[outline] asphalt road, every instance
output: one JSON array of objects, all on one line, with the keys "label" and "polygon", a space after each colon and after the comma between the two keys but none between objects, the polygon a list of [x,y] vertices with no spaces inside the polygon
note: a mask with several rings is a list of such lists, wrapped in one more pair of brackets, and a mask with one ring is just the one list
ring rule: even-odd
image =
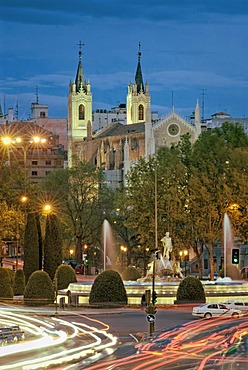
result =
[{"label": "asphalt road", "polygon": [[[147,313],[140,309],[128,309],[115,313],[112,309],[107,313],[101,314],[100,309],[98,314],[91,315],[89,311],[87,311],[86,317],[92,318],[103,322],[109,326],[109,332],[119,337],[121,342],[134,341],[132,336],[136,336],[137,333],[149,334],[150,330],[150,325],[147,320]],[[190,308],[184,310],[182,309],[176,309],[170,310],[157,308],[157,312],[155,316],[155,332],[164,329],[169,328],[176,325],[182,325],[192,320],[197,320],[199,319],[192,316]],[[81,316],[77,317],[73,316],[73,320],[78,321],[83,320]],[[66,320],[71,320],[67,316]]]}]

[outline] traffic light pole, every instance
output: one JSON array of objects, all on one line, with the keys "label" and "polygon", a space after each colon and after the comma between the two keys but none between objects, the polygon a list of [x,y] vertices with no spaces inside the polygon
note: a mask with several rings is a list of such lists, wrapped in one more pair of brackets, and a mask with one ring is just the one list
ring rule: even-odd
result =
[{"label": "traffic light pole", "polygon": [[155,267],[156,263],[155,258],[155,251],[153,254],[153,266],[152,281],[152,305],[154,305],[153,299],[155,291],[155,274],[156,270]]},{"label": "traffic light pole", "polygon": [[155,328],[155,318],[154,314],[156,313],[156,309],[152,303],[151,300],[151,292],[150,290],[146,290],[145,293],[146,298],[146,302],[147,306],[146,305],[147,320],[149,323],[149,332],[150,336],[152,336],[154,332]]}]

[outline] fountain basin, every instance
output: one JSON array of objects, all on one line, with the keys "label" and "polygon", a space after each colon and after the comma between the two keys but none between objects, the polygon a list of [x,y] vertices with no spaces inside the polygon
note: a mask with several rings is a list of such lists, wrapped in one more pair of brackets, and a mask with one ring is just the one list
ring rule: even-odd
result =
[{"label": "fountain basin", "polygon": [[[207,303],[211,302],[216,303],[227,301],[229,299],[240,299],[248,301],[248,281],[225,281],[223,278],[223,281],[204,281],[202,282],[204,289]],[[158,296],[158,300],[157,305],[173,305],[176,298],[177,291],[180,281],[173,282],[155,282],[155,290]],[[61,296],[66,298],[66,303],[68,303],[68,299],[67,294],[68,290],[71,292],[72,296],[77,296],[78,304],[89,304],[89,296],[93,282],[79,282],[75,283],[71,283],[66,290],[60,290],[58,296],[58,300]],[[141,283],[126,281],[125,280],[124,285],[127,293],[129,305],[140,305],[142,296],[147,288],[152,291],[152,282]]]}]

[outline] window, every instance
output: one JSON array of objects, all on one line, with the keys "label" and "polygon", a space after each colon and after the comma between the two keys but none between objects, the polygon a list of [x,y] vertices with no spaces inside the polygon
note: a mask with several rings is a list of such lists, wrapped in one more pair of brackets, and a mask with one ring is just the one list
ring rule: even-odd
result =
[{"label": "window", "polygon": [[204,269],[206,269],[207,271],[208,267],[208,259],[205,258],[204,261]]},{"label": "window", "polygon": [[209,309],[217,309],[218,308],[217,304],[211,304],[207,306]]},{"label": "window", "polygon": [[38,165],[38,161],[34,160],[32,160],[32,165],[34,166]]},{"label": "window", "polygon": [[31,175],[32,173],[32,176],[37,176],[38,174],[38,172],[36,171],[32,171]]},{"label": "window", "polygon": [[79,120],[84,120],[85,118],[85,108],[83,104],[82,103],[79,107]]},{"label": "window", "polygon": [[226,306],[221,304],[219,304],[219,308],[222,309],[226,309]]},{"label": "window", "polygon": [[138,119],[140,120],[144,120],[144,109],[143,105],[140,104],[138,109],[139,117]]},{"label": "window", "polygon": [[138,145],[137,138],[132,138],[131,141],[131,148],[132,150],[136,150],[138,147]]},{"label": "window", "polygon": [[40,118],[45,118],[46,116],[46,112],[40,112]]},{"label": "window", "polygon": [[51,160],[46,160],[45,163],[47,165],[51,165]]},{"label": "window", "polygon": [[45,171],[45,175],[48,176],[50,173],[50,171]]}]

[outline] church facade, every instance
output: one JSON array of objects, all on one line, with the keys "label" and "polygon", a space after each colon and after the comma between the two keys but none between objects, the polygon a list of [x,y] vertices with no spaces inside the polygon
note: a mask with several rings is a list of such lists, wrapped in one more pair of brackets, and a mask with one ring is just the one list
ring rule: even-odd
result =
[{"label": "church facade", "polygon": [[69,167],[73,167],[73,157],[90,163],[96,166],[100,169],[104,170],[107,185],[111,187],[118,187],[125,179],[125,175],[138,159],[147,157],[154,155],[159,147],[176,145],[184,134],[188,133],[191,139],[192,143],[197,139],[201,131],[200,110],[198,101],[196,105],[194,123],[189,123],[177,114],[174,110],[164,118],[153,123],[151,117],[151,102],[148,83],[144,84],[141,66],[141,53],[139,49],[138,56],[138,60],[134,82],[129,84],[126,101],[127,103],[126,109],[127,113],[126,124],[118,122],[111,123],[101,130],[93,134],[92,125],[92,97],[89,83],[86,84],[83,73],[81,51],[79,53],[79,62],[75,82],[70,84],[68,98],[68,163]]}]

